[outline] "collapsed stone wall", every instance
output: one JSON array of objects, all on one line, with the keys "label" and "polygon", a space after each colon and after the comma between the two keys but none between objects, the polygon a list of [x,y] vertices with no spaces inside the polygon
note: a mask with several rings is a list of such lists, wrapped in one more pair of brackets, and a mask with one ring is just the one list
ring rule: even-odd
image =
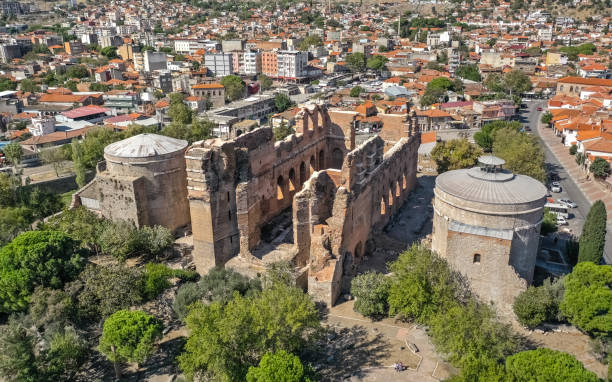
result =
[{"label": "collapsed stone wall", "polygon": [[194,143],[186,152],[188,189],[194,244],[194,261],[199,272],[204,273],[214,266],[228,265],[238,269],[260,270],[264,268],[263,259],[254,257],[253,252],[261,243],[261,228],[284,211],[292,208],[293,242],[289,254],[302,282],[317,299],[333,305],[340,292],[340,282],[352,269],[345,270],[343,264],[357,264],[364,255],[366,243],[373,232],[380,231],[403,203],[415,185],[418,148],[421,136],[414,129],[413,119],[406,115],[390,116],[387,132],[395,141],[386,141],[377,135],[355,149],[355,130],[357,126],[357,113],[316,106],[304,109],[297,114],[296,133],[276,143],[271,128],[260,128],[229,141],[215,139]]},{"label": "collapsed stone wall", "polygon": [[194,243],[194,259],[199,272],[205,272],[213,266],[223,265],[230,259],[239,254],[244,257],[249,257],[253,249],[260,243],[262,226],[283,211],[291,207],[294,196],[315,171],[334,166],[340,166],[345,155],[354,145],[354,127],[355,113],[331,112],[321,106],[300,110],[296,118],[296,133],[276,143],[271,128],[260,128],[229,141],[214,139],[195,143],[186,152],[188,189]]},{"label": "collapsed stone wall", "polygon": [[406,131],[408,136],[401,138],[385,154],[384,150],[385,142],[380,136],[373,137],[347,155],[340,171],[326,170],[312,177],[301,192],[294,199],[294,230],[297,249],[297,258],[302,259],[309,258],[310,270],[308,280],[308,289],[315,299],[333,305],[341,292],[342,278],[351,276],[355,264],[361,261],[365,253],[366,243],[374,233],[380,232],[402,205],[416,184],[416,167],[420,138],[417,132]]}]

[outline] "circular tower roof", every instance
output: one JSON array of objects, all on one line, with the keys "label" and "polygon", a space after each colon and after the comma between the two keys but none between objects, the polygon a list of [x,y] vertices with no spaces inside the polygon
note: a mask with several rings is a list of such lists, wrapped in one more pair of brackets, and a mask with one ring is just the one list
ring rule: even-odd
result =
[{"label": "circular tower roof", "polygon": [[187,141],[155,134],[150,134],[144,133],[111,144],[105,147],[104,151],[105,155],[123,158],[140,158],[160,156],[173,153],[184,150],[189,145]]},{"label": "circular tower roof", "polygon": [[450,195],[466,200],[479,203],[504,205],[509,204],[521,204],[530,203],[545,198],[546,194],[546,188],[542,183],[528,176],[514,174],[508,171],[499,169],[495,172],[489,172],[486,167],[473,167],[475,168],[449,171],[439,175],[436,179],[436,188]]}]

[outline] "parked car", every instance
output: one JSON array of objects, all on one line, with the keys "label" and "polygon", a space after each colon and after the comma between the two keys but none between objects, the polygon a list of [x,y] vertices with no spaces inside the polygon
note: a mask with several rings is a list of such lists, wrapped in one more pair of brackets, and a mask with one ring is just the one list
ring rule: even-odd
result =
[{"label": "parked car", "polygon": [[538,107],[537,110],[538,111],[542,111],[543,110],[542,107]]},{"label": "parked car", "polygon": [[556,193],[560,193],[562,190],[562,188],[559,182],[553,182],[551,185],[551,191]]},{"label": "parked car", "polygon": [[576,208],[577,206],[577,204],[568,199],[559,199],[558,202],[565,205],[570,208]]},{"label": "parked car", "polygon": [[558,216],[556,222],[557,225],[560,226],[564,225],[568,225],[568,223],[566,219],[562,217]]}]

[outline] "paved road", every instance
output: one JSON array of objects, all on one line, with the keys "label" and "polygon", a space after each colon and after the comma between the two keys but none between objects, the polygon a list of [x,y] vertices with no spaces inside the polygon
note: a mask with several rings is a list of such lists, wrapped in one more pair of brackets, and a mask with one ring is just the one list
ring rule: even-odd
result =
[{"label": "paved road", "polygon": [[[549,172],[556,173],[559,177],[563,192],[559,194],[553,194],[554,199],[568,198],[576,203],[578,207],[571,210],[574,216],[570,221],[570,227],[573,233],[577,235],[581,234],[582,226],[590,208],[591,204],[561,164],[553,154],[545,143],[541,142],[545,155],[545,159],[547,166]],[[546,101],[528,102],[528,109],[523,111],[521,118],[521,122],[530,127],[532,132],[539,137],[539,133],[537,128],[541,115],[545,111],[537,111],[538,106],[546,110]],[[612,224],[608,224],[608,228],[606,238],[606,246],[604,252],[604,258],[607,264],[612,264]]]}]

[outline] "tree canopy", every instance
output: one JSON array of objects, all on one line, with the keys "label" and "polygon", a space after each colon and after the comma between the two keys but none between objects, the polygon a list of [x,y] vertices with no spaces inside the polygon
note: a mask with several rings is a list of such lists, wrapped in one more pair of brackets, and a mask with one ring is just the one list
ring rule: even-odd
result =
[{"label": "tree canopy", "polygon": [[283,350],[274,353],[266,353],[262,358],[257,367],[250,367],[246,376],[246,382],[269,382],[273,381],[280,382],[312,382],[314,381],[312,368],[304,366],[298,357]]},{"label": "tree canopy", "polygon": [[487,152],[491,152],[492,150],[494,135],[498,130],[505,128],[511,128],[516,130],[520,130],[521,126],[520,122],[494,121],[484,124],[479,131],[474,134],[474,141]]},{"label": "tree canopy", "polygon": [[0,250],[0,312],[10,312],[26,310],[30,296],[36,286],[42,286],[56,288],[61,288],[65,283],[74,279],[84,266],[86,252],[79,249],[78,243],[64,233],[56,231],[29,231],[21,234]]},{"label": "tree canopy", "polygon": [[364,70],[366,66],[365,54],[358,52],[350,54],[346,56],[346,61],[347,67],[353,72],[359,72]]},{"label": "tree canopy", "polygon": [[375,272],[367,272],[357,276],[351,281],[351,293],[355,298],[354,310],[365,316],[382,316],[388,314],[388,301],[390,281],[385,275]]},{"label": "tree canopy", "polygon": [[590,261],[598,265],[603,255],[606,236],[607,214],[605,205],[601,200],[597,200],[591,207],[584,223],[581,235],[579,241],[579,247],[578,262]]},{"label": "tree canopy", "polygon": [[460,65],[455,71],[455,75],[456,75],[462,78],[477,82],[480,82],[482,79],[478,66],[475,64],[466,64],[464,65]]},{"label": "tree canopy", "polygon": [[213,379],[220,381],[228,381],[244,380],[249,368],[257,365],[265,353],[284,350],[290,353],[297,353],[303,349],[307,343],[312,342],[320,332],[320,324],[318,314],[313,302],[299,288],[276,284],[253,297],[243,297],[237,294],[226,304],[217,301],[207,305],[196,302],[186,318],[190,334],[185,347],[185,351],[179,358],[180,366],[188,377],[193,377],[197,373],[203,373]]},{"label": "tree canopy", "polygon": [[438,142],[432,151],[431,156],[436,163],[438,173],[442,173],[451,170],[473,167],[477,162],[478,157],[482,155],[483,151],[477,146],[464,139],[455,139],[447,141]]},{"label": "tree canopy", "polygon": [[244,81],[239,76],[235,75],[229,75],[221,78],[221,84],[224,85],[226,98],[230,101],[234,101],[239,99],[243,97],[245,91],[246,85]]},{"label": "tree canopy", "polygon": [[595,374],[585,369],[583,364],[570,354],[545,348],[539,348],[539,349],[520,352],[507,358],[506,363],[506,371],[508,380],[515,381],[573,381],[596,382],[600,380]]},{"label": "tree canopy", "polygon": [[278,112],[283,112],[289,109],[289,108],[293,106],[293,102],[289,97],[289,96],[283,93],[277,93],[274,98],[275,107]]},{"label": "tree canopy", "polygon": [[597,265],[591,262],[580,262],[574,268],[571,274],[567,275],[565,279],[565,293],[560,308],[564,316],[568,318],[571,323],[584,331],[597,336],[612,336],[612,288],[612,265]]},{"label": "tree canopy", "polygon": [[512,128],[506,127],[495,132],[492,150],[493,154],[505,160],[505,168],[516,174],[520,174],[529,176],[544,183],[546,179],[546,174],[544,158],[544,154],[540,145],[536,137],[524,133]]},{"label": "tree canopy", "polygon": [[593,161],[589,167],[589,171],[596,177],[602,179],[607,177],[610,173],[610,165],[608,161],[602,158],[597,157],[594,161]]},{"label": "tree canopy", "polygon": [[366,65],[368,69],[371,69],[379,72],[383,70],[388,61],[388,60],[385,56],[379,55],[374,55],[368,59]]},{"label": "tree canopy", "polygon": [[[103,329],[98,348],[101,353],[105,355],[108,359],[116,364],[125,361],[141,363],[145,360],[155,351],[154,343],[161,338],[163,326],[161,322],[154,317],[142,311],[137,311],[119,310],[105,320]],[[121,377],[118,372],[117,378]]]}]

